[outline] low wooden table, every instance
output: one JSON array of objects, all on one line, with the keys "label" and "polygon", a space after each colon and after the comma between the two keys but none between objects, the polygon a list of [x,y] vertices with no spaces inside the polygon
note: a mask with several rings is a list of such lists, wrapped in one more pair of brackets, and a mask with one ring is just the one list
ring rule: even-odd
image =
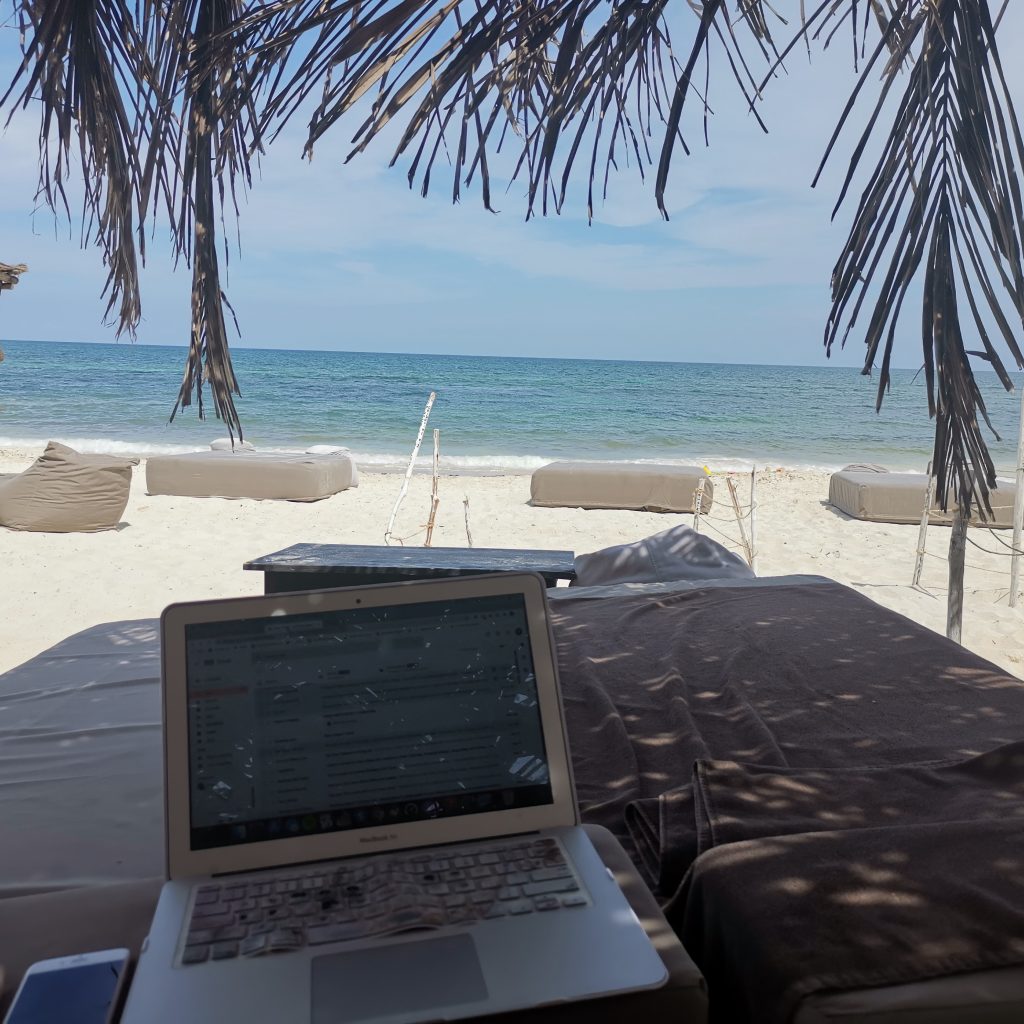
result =
[{"label": "low wooden table", "polygon": [[269,594],[295,591],[499,572],[538,572],[550,588],[559,580],[575,579],[574,553],[570,551],[510,549],[336,545],[301,543],[244,563],[243,569],[264,571],[264,593]]}]

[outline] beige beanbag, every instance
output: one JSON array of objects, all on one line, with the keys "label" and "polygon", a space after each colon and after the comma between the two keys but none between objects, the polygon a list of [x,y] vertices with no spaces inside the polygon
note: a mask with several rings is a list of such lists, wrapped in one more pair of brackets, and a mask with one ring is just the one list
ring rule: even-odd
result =
[{"label": "beige beanbag", "polygon": [[114,528],[118,525],[128,500],[133,466],[139,460],[94,454],[83,454],[56,442],[50,442],[44,452],[28,470],[0,484],[0,525],[13,529],[40,532],[92,532]]}]

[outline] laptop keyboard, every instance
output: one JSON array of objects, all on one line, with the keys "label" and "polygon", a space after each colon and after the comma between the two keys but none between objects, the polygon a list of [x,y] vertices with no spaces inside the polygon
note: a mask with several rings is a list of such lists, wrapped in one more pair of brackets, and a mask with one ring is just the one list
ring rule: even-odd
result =
[{"label": "laptop keyboard", "polygon": [[588,901],[558,839],[544,837],[346,860],[342,862],[230,879],[197,887],[179,961],[182,965],[292,951],[310,946],[378,937],[413,929],[469,924],[481,920],[563,910],[588,905]]}]

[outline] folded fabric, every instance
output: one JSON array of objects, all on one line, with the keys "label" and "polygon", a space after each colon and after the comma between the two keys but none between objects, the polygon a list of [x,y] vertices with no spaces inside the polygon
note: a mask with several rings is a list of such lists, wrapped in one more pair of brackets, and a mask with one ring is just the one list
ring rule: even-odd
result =
[{"label": "folded fabric", "polygon": [[[705,759],[695,762],[692,785],[630,806],[631,836],[649,861],[661,860],[659,882],[663,892],[680,885],[665,911],[708,981],[717,1018],[730,1021],[786,1021],[800,999],[811,992],[920,981],[950,973],[1024,964],[1024,742],[1016,741],[970,758],[895,766],[814,769],[777,767]],[[696,856],[687,874],[686,855]]]},{"label": "folded fabric", "polygon": [[687,871],[699,853],[698,835],[695,825],[694,787],[685,784],[657,796],[633,801],[625,807],[625,825],[633,844],[640,869],[655,892],[667,895],[675,893],[679,888]]},{"label": "folded fabric", "polygon": [[[985,821],[1015,818],[1024,825],[1024,742],[1011,743],[970,759],[928,762],[914,765],[821,769],[781,768],[702,759],[695,764],[692,804],[672,803],[669,808],[695,814],[699,853],[720,845],[762,837],[831,830],[958,821]],[[663,825],[663,831],[671,835],[674,826],[670,820]]]},{"label": "folded fabric", "polygon": [[670,910],[680,899],[685,876],[695,858],[714,847],[757,838],[832,830],[959,821],[1018,820],[1024,829],[1024,742],[1007,744],[976,757],[953,761],[931,761],[918,764],[815,769],[779,767],[703,759],[694,762],[692,784],[679,786],[655,796],[632,801],[625,807],[625,824],[641,866],[655,890],[668,900]]},{"label": "folded fabric", "polygon": [[685,903],[672,924],[708,982],[713,1022],[779,1024],[790,1021],[801,999],[812,993],[912,983],[957,973],[1024,965],[1024,831],[1017,817],[1000,821],[938,822],[776,836],[717,846],[697,859],[689,876]]}]

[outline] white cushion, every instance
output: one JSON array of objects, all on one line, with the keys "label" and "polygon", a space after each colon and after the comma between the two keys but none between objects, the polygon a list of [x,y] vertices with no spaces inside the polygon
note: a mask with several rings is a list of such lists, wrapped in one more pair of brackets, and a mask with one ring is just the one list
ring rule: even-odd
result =
[{"label": "white cushion", "polygon": [[349,450],[347,447],[322,444],[318,444],[308,447],[305,451],[306,454],[319,455],[331,455],[348,454]]},{"label": "white cushion", "polygon": [[231,437],[217,439],[210,443],[210,449],[214,451],[229,450],[254,451],[254,447],[250,442],[242,440],[237,440],[232,443]]}]

